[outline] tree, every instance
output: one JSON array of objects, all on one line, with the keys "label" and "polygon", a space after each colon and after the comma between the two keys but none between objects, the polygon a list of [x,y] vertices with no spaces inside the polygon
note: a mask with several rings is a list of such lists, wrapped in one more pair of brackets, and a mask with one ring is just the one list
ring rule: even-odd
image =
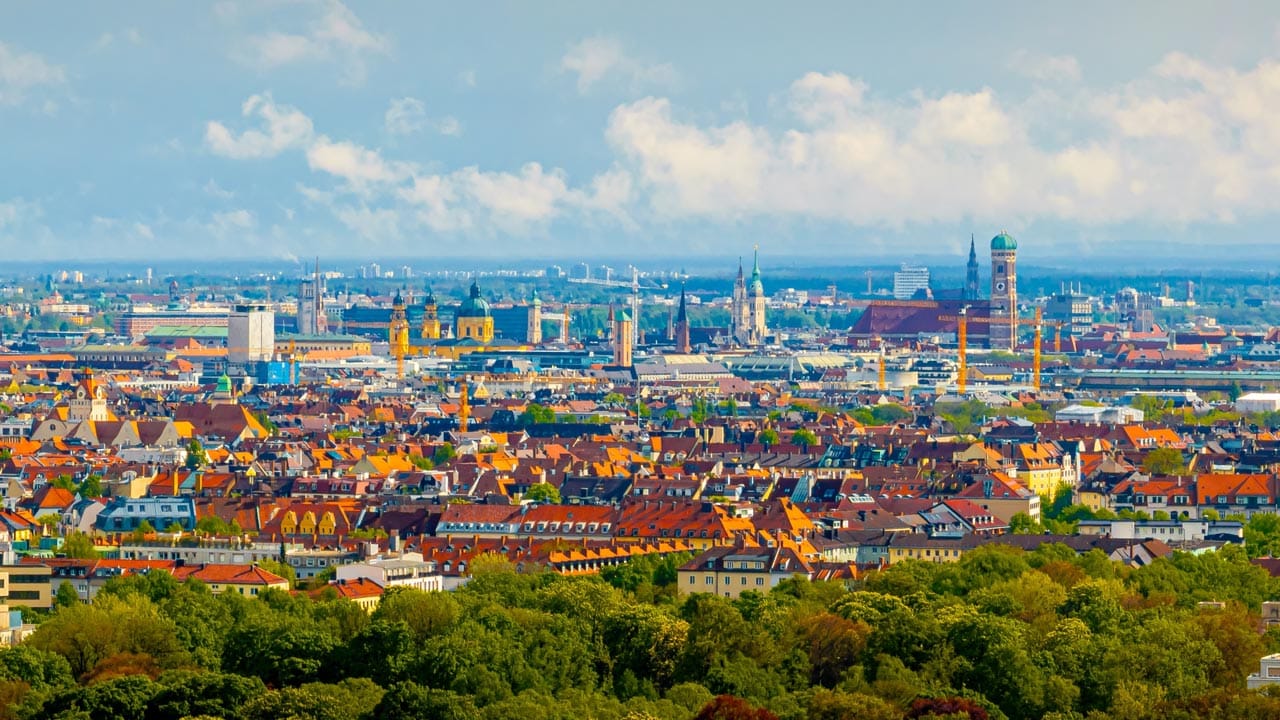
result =
[{"label": "tree", "polygon": [[478,720],[481,716],[470,697],[449,691],[423,687],[413,682],[402,682],[391,686],[383,696],[381,701],[374,710],[373,716],[386,720],[417,720],[423,718],[431,718],[435,720]]},{"label": "tree", "polygon": [[95,559],[99,556],[97,550],[92,540],[87,534],[76,531],[71,531],[65,536],[61,551],[66,557],[80,559]]},{"label": "tree", "polygon": [[74,606],[80,604],[80,598],[72,583],[67,580],[63,580],[58,587],[55,596],[55,607],[61,608]]},{"label": "tree", "polygon": [[207,465],[208,461],[207,454],[199,440],[194,437],[188,444],[186,448],[187,454],[185,465],[187,469],[193,470],[201,468]]},{"label": "tree", "polygon": [[1275,557],[1280,555],[1280,516],[1270,513],[1257,513],[1250,518],[1244,529],[1245,546],[1249,557]]},{"label": "tree", "polygon": [[694,716],[694,720],[778,720],[778,716],[763,708],[753,706],[744,700],[728,695],[720,695],[715,697],[709,702]]},{"label": "tree", "polygon": [[132,540],[139,543],[144,541],[148,535],[155,534],[156,531],[153,525],[147,520],[143,519],[134,530],[131,535]]},{"label": "tree", "polygon": [[807,450],[810,447],[818,444],[819,440],[815,433],[807,428],[800,428],[793,433],[792,438],[792,442],[801,446]]},{"label": "tree", "polygon": [[78,494],[83,498],[97,498],[103,495],[102,479],[100,475],[95,474],[91,474],[81,483],[77,490]]},{"label": "tree", "polygon": [[552,409],[537,403],[529,403],[519,417],[520,425],[525,426],[536,424],[547,424],[554,423],[556,419],[555,413]]},{"label": "tree", "polygon": [[544,481],[531,485],[524,495],[523,499],[534,503],[545,504],[559,504],[561,501],[561,495],[559,489],[555,486]]},{"label": "tree", "polygon": [[177,670],[162,674],[158,679],[159,690],[148,704],[146,720],[166,720],[200,716],[215,717],[236,717],[242,705],[267,692],[260,679],[219,672],[198,672],[186,670]]},{"label": "tree", "polygon": [[268,572],[284,578],[288,580],[291,588],[296,586],[297,580],[297,575],[295,570],[291,565],[277,560],[269,559],[264,559],[257,562],[259,567]]},{"label": "tree", "polygon": [[88,673],[102,660],[121,653],[149,655],[162,667],[176,667],[187,661],[188,655],[179,643],[176,623],[161,614],[154,603],[142,596],[119,597],[100,594],[91,605],[78,603],[60,608],[52,617],[45,621],[27,641],[34,648],[54,652],[66,658],[74,675],[78,677]]},{"label": "tree", "polygon": [[780,439],[778,433],[774,430],[770,428],[767,428],[758,433],[756,440],[767,447],[778,444]]},{"label": "tree", "polygon": [[1182,475],[1187,474],[1187,468],[1180,450],[1173,448],[1156,448],[1147,452],[1143,459],[1142,467],[1144,472],[1150,475]]},{"label": "tree", "polygon": [[438,466],[448,462],[456,457],[456,450],[452,444],[446,442],[436,448],[431,458],[434,465]]}]

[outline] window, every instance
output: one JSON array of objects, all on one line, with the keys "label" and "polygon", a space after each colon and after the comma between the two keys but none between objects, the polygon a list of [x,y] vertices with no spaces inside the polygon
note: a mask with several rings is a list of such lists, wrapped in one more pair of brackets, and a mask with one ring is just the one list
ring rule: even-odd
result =
[{"label": "window", "polygon": [[764,584],[764,578],[760,577],[756,577],[756,585],[759,586],[763,586]]},{"label": "window", "polygon": [[694,584],[696,583],[696,579],[693,575],[689,575],[689,582],[690,584]]},{"label": "window", "polygon": [[748,583],[746,575],[741,578],[741,584],[745,586]]},{"label": "window", "polygon": [[711,576],[707,576],[706,579],[706,584],[714,584],[714,578]]}]

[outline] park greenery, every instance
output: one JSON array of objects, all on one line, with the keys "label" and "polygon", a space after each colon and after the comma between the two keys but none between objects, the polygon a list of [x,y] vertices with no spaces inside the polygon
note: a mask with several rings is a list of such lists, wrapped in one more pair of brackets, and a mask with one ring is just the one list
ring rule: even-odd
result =
[{"label": "park greenery", "polygon": [[1180,553],[1139,568],[1123,567],[1096,550],[1080,557],[1062,545],[1047,544],[1032,552],[992,544],[967,553],[956,563],[901,562],[847,585],[789,579],[767,594],[747,590],[739,599],[677,593],[677,569],[689,556],[644,557],[589,578],[518,572],[503,558],[477,559],[469,584],[450,594],[390,588],[372,615],[330,591],[314,599],[274,590],[252,599],[235,594],[215,595],[195,580],[181,583],[161,571],[112,579],[91,604],[61,602],[26,643],[0,652],[0,718],[280,719],[449,718],[455,720],[778,718],[792,720],[934,718],[1033,718],[1106,720],[1280,718],[1280,695],[1244,690],[1245,678],[1263,654],[1280,650],[1280,632],[1257,630],[1261,602],[1278,596],[1280,585],[1235,547],[1200,555]]}]

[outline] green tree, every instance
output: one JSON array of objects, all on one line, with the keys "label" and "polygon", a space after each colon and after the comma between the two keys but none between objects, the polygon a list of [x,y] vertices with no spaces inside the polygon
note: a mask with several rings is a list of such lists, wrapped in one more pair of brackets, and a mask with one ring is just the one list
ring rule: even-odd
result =
[{"label": "green tree", "polygon": [[435,466],[443,465],[456,457],[456,450],[452,444],[446,442],[437,447],[433,453],[432,457],[432,461]]},{"label": "green tree", "polygon": [[65,537],[61,549],[62,554],[69,558],[86,559],[95,559],[99,556],[97,550],[92,540],[87,534],[76,531],[71,531]]},{"label": "green tree", "polygon": [[257,562],[258,566],[268,572],[288,580],[291,588],[296,586],[297,582],[297,577],[296,570],[290,565],[278,560],[268,559],[264,559]]},{"label": "green tree", "polygon": [[770,428],[767,428],[758,433],[756,440],[767,447],[778,444],[780,440],[778,433],[774,430]]},{"label": "green tree", "polygon": [[1156,448],[1147,452],[1143,459],[1142,466],[1143,471],[1150,475],[1185,475],[1188,471],[1181,452],[1175,448]]},{"label": "green tree", "polygon": [[537,403],[529,403],[519,417],[519,421],[523,427],[536,424],[547,424],[554,423],[556,419],[555,413],[552,409]]},{"label": "green tree", "polygon": [[373,715],[382,720],[418,720],[424,718],[432,718],[438,720],[480,720],[480,713],[469,696],[460,695],[449,690],[427,688],[412,682],[403,682],[392,685],[383,696],[381,701],[375,709]]},{"label": "green tree", "polygon": [[83,498],[98,498],[103,496],[102,477],[96,474],[91,474],[81,483],[77,489],[77,493]]},{"label": "green tree", "polygon": [[807,428],[800,428],[793,433],[792,438],[792,442],[801,446],[807,450],[810,447],[818,444],[819,440],[815,433]]},{"label": "green tree", "polygon": [[1275,557],[1280,554],[1280,516],[1270,513],[1257,513],[1250,518],[1244,529],[1245,546],[1249,557]]},{"label": "green tree", "polygon": [[67,580],[63,580],[59,585],[55,595],[55,607],[64,608],[80,604],[80,598],[72,583]]},{"label": "green tree", "polygon": [[142,596],[121,597],[99,595],[91,605],[78,603],[60,608],[52,617],[45,621],[27,641],[34,648],[59,654],[67,660],[74,675],[78,677],[86,674],[98,664],[114,655],[127,653],[150,656],[161,667],[176,667],[186,662],[189,656],[179,643],[176,624],[162,614],[154,603]]},{"label": "green tree", "polygon": [[561,501],[560,491],[557,487],[546,482],[540,482],[531,485],[524,495],[522,499],[535,503],[542,504],[559,504]]},{"label": "green tree", "polygon": [[205,467],[208,463],[207,453],[198,439],[194,438],[186,445],[187,456],[185,462],[185,468],[193,470]]}]

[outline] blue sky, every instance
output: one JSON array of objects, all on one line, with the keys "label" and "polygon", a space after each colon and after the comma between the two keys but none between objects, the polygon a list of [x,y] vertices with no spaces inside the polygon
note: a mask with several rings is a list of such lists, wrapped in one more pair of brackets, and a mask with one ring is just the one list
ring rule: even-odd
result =
[{"label": "blue sky", "polygon": [[765,255],[858,260],[960,252],[971,231],[984,238],[1007,227],[1033,259],[1189,255],[1242,241],[1266,248],[1273,239],[1280,200],[1280,10],[1272,3],[1075,3],[1067,12],[1045,3],[362,3],[226,0],[213,3],[4,3],[0,10],[0,242],[14,259],[303,256],[404,257],[737,256],[759,242]]}]

